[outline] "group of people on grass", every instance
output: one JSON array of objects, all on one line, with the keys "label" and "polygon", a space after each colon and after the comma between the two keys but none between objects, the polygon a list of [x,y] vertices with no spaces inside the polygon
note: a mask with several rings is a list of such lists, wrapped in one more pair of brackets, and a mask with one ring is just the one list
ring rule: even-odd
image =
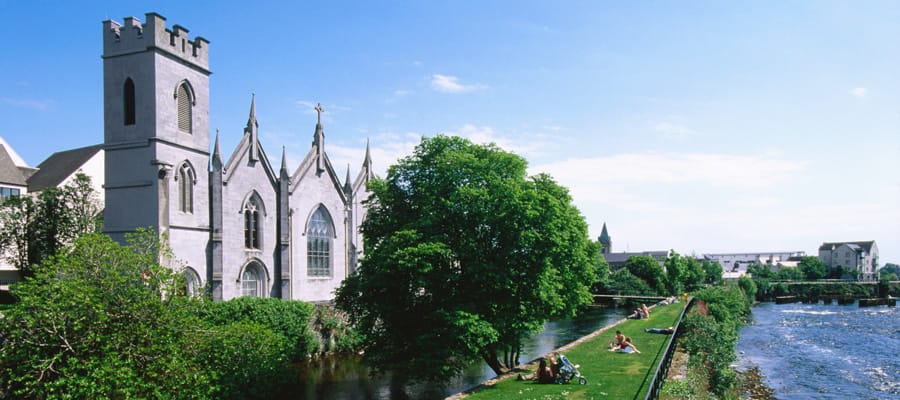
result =
[{"label": "group of people on grass", "polygon": [[[531,374],[518,376],[518,380],[534,380],[540,383],[555,383],[559,374],[560,368],[556,352],[550,355],[542,358],[539,363],[537,371]],[[614,339],[610,344],[609,351],[641,354],[640,350],[634,344],[631,337],[624,336],[621,331],[616,330]],[[649,319],[650,311],[646,304],[643,304],[638,308],[627,318],[638,319]],[[671,326],[667,328],[648,328],[643,331],[648,333],[669,334],[673,334],[676,330]],[[667,305],[678,301],[677,297],[671,297],[662,301],[658,304]]]},{"label": "group of people on grass", "polygon": [[538,383],[556,383],[558,377],[560,372],[560,367],[558,362],[556,353],[551,354],[551,355],[541,358],[536,372],[531,374],[518,376],[518,380],[534,380]]},{"label": "group of people on grass", "polygon": [[647,306],[647,305],[643,303],[641,307],[635,309],[634,312],[627,318],[634,319],[648,319],[650,315],[650,310]]}]

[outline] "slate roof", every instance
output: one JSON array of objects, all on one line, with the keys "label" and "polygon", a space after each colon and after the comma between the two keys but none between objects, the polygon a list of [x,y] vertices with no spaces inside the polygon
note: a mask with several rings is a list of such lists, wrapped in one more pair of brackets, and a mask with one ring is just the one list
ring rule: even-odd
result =
[{"label": "slate roof", "polygon": [[28,191],[33,192],[42,190],[46,188],[59,186],[65,179],[74,173],[92,157],[103,148],[103,145],[96,145],[59,152],[53,154],[37,166],[38,170],[27,181]]},{"label": "slate roof", "polygon": [[863,249],[867,253],[871,253],[872,247],[876,241],[857,241],[855,242],[825,242],[819,247],[819,251],[830,251],[833,247],[835,248],[839,247],[844,244],[849,245],[852,249],[855,245]]},{"label": "slate roof", "polygon": [[7,149],[4,145],[0,144],[0,183],[18,186],[26,186],[26,180],[22,172],[13,160]]}]

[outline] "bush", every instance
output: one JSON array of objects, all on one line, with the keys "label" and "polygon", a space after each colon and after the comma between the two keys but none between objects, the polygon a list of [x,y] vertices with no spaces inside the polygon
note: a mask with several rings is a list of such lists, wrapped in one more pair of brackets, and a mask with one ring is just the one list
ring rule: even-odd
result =
[{"label": "bush", "polygon": [[297,361],[305,358],[316,351],[319,347],[316,341],[315,335],[310,328],[310,322],[313,316],[314,305],[300,301],[284,300],[272,298],[260,298],[240,297],[231,300],[219,302],[207,302],[201,310],[201,315],[203,319],[215,325],[222,326],[239,321],[251,321],[262,325],[284,338],[287,348],[287,355],[290,360]]},{"label": "bush", "polygon": [[207,331],[199,341],[203,364],[209,367],[215,384],[211,388],[212,398],[227,399],[267,399],[277,396],[289,377],[284,349],[289,347],[284,336],[274,332],[265,325],[245,319]]}]

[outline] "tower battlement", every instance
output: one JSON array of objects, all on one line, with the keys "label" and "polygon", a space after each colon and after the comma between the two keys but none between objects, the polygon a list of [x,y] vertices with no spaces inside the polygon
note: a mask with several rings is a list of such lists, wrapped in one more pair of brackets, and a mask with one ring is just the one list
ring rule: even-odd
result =
[{"label": "tower battlement", "polygon": [[151,49],[156,49],[208,71],[209,67],[208,58],[208,51],[209,41],[202,37],[198,36],[191,40],[187,29],[177,24],[173,25],[171,29],[166,28],[166,18],[156,13],[146,13],[143,24],[137,17],[125,17],[122,23],[112,20],[103,21],[103,58],[109,58],[144,51]]}]

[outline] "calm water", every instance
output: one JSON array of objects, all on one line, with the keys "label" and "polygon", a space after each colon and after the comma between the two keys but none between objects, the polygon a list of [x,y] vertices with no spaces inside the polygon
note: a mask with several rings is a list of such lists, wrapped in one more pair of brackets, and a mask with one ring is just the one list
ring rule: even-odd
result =
[{"label": "calm water", "polygon": [[897,307],[878,307],[860,308],[856,305],[765,304],[752,308],[753,322],[741,330],[737,348],[739,352],[739,370],[757,366],[764,376],[765,383],[773,389],[778,399],[900,399],[900,314]]},{"label": "calm water", "polygon": [[[443,387],[439,385],[417,384],[401,387],[392,386],[390,375],[369,376],[369,372],[354,355],[342,357],[332,357],[302,366],[299,378],[301,382],[290,398],[299,399],[440,399],[467,389],[493,377],[493,371],[482,362],[474,364],[461,376]],[[575,319],[547,322],[543,331],[532,336],[523,346],[520,362],[525,363],[616,321],[624,317],[626,310],[601,307],[589,307]]]}]

